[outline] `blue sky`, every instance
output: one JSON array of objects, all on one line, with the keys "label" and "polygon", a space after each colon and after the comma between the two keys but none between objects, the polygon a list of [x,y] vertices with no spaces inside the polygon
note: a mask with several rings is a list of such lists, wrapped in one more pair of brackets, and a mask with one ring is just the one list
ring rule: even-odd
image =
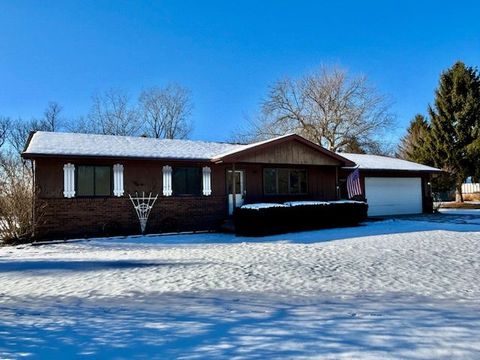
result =
[{"label": "blue sky", "polygon": [[122,88],[134,96],[143,88],[175,82],[190,87],[195,105],[193,116],[195,124],[194,139],[225,140],[245,121],[245,116],[255,113],[270,84],[285,76],[298,76],[323,64],[339,64],[355,74],[365,74],[378,89],[392,99],[397,121],[394,136],[400,136],[416,112],[426,112],[427,104],[431,103],[440,72],[458,59],[472,66],[480,66],[480,1],[217,1],[44,1],[0,0],[0,114],[15,117],[40,116],[48,101],[58,101],[64,108],[64,116],[73,118],[88,113],[92,94],[112,88]]}]

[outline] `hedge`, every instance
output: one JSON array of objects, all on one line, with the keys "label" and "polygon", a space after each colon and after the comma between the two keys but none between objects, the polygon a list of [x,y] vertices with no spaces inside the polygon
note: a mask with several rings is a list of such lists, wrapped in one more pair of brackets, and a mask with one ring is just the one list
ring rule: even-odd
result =
[{"label": "hedge", "polygon": [[327,203],[310,205],[301,205],[282,207],[270,207],[257,209],[245,208],[237,208],[234,214],[235,231],[237,235],[248,236],[262,236],[281,233],[308,230],[327,228],[349,226],[354,226],[363,221],[367,218],[368,205],[363,202],[331,202]]}]

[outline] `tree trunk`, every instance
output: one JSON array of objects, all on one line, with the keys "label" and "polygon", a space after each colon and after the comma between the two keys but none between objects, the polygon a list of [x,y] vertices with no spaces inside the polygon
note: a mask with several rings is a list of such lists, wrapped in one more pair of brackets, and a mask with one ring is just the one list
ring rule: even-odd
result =
[{"label": "tree trunk", "polygon": [[457,183],[456,186],[456,192],[455,197],[456,197],[455,201],[463,203],[464,201],[462,191],[462,183]]}]

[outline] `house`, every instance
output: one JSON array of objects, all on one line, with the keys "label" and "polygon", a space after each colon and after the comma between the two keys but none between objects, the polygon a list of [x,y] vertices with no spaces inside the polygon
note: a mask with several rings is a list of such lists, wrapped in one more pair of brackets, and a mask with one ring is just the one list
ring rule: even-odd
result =
[{"label": "house", "polygon": [[150,193],[159,196],[150,214],[147,231],[158,232],[217,229],[235,208],[245,203],[268,202],[281,202],[295,200],[335,200],[341,197],[346,177],[356,166],[360,167],[362,187],[372,210],[370,215],[378,215],[430,211],[432,202],[428,185],[429,175],[437,169],[392,158],[350,154],[336,154],[297,135],[291,134],[247,145],[183,140],[170,140],[135,137],[66,133],[36,132],[30,135],[22,157],[34,163],[36,236],[40,238],[64,237],[138,233],[138,219],[127,194]]}]

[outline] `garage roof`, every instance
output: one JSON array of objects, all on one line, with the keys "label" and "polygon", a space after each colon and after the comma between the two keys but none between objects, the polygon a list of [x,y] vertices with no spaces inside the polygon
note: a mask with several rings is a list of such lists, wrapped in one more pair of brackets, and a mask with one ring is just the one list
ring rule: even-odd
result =
[{"label": "garage roof", "polygon": [[436,172],[440,172],[441,170],[436,168],[420,164],[413,162],[391,157],[375,155],[361,154],[343,153],[339,153],[344,157],[348,159],[357,164],[360,169],[369,170],[383,170],[406,171],[417,171]]}]

